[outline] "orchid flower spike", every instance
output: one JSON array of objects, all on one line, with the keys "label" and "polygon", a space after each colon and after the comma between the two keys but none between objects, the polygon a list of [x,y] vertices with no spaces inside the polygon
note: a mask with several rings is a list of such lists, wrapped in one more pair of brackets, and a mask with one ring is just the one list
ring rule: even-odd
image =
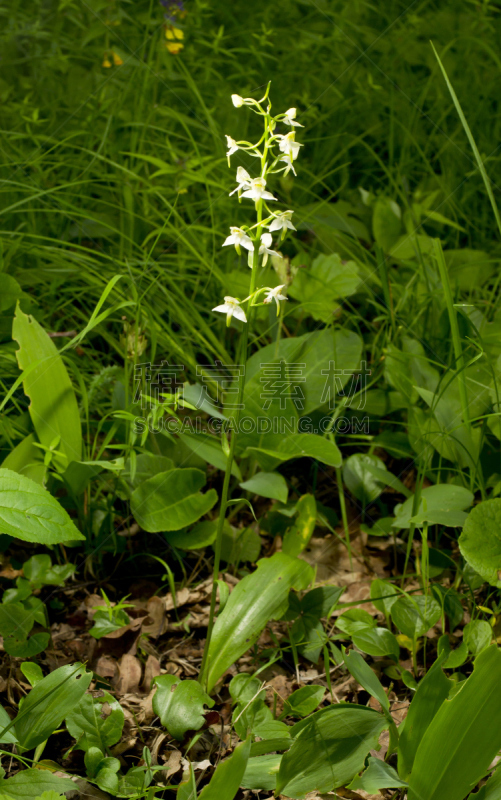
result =
[{"label": "orchid flower spike", "polygon": [[227,152],[228,166],[230,166],[230,159],[231,155],[238,151],[239,147],[235,140],[229,135],[225,135],[227,142]]},{"label": "orchid flower spike", "polygon": [[285,125],[294,126],[305,127],[295,120],[296,114],[296,108],[290,108],[286,112],[282,121]]},{"label": "orchid flower spike", "polygon": [[256,203],[260,200],[277,200],[270,192],[266,191],[266,179],[262,177],[250,179],[250,183],[241,196],[247,198],[253,199]]},{"label": "orchid flower spike", "polygon": [[240,256],[240,248],[242,247],[246,249],[251,253],[254,249],[254,244],[248,235],[241,228],[230,226],[230,236],[227,237],[222,246],[234,245],[237,252]]},{"label": "orchid flower spike", "polygon": [[259,249],[259,255],[263,255],[262,266],[265,267],[268,260],[268,255],[274,255],[280,258],[280,254],[275,251],[271,249],[272,243],[272,237],[270,233],[263,233],[260,238],[262,243]]},{"label": "orchid flower spike", "polygon": [[224,303],[211,309],[215,311],[226,314],[226,323],[228,327],[233,316],[245,323],[247,322],[247,318],[245,312],[240,306],[240,301],[237,299],[230,296],[224,296]]},{"label": "orchid flower spike", "polygon": [[280,306],[280,301],[286,301],[287,297],[281,294],[281,290],[285,288],[285,283],[284,285],[280,285],[272,289],[269,289],[267,294],[263,301],[265,305],[271,303],[273,299],[277,306],[277,315],[278,317]]},{"label": "orchid flower spike", "polygon": [[303,145],[295,141],[295,131],[292,131],[287,134],[282,136],[279,143],[279,147],[280,151],[287,155],[291,156],[292,160],[296,159],[299,153],[299,148]]},{"label": "orchid flower spike", "polygon": [[238,192],[238,197],[240,198],[243,189],[247,189],[251,187],[251,179],[249,174],[243,167],[238,167],[236,175],[237,186],[231,193],[230,191],[230,196],[237,192]]},{"label": "orchid flower spike", "polygon": [[287,210],[287,211],[272,215],[275,217],[271,223],[268,227],[270,233],[277,231],[281,231],[282,239],[284,238],[288,228],[295,231],[296,229],[291,221],[292,214],[295,213],[291,210]]}]

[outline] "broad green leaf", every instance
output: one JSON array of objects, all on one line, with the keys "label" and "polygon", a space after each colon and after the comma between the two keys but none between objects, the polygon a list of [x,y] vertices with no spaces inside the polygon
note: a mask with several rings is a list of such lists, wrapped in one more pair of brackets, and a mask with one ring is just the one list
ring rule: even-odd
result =
[{"label": "broad green leaf", "polygon": [[5,637],[3,642],[5,651],[14,658],[30,658],[44,651],[48,645],[50,640],[50,634],[47,632],[37,632],[27,639],[20,638],[15,635],[9,637]]},{"label": "broad green leaf", "polygon": [[[284,439],[296,435],[301,431],[310,435],[323,434],[323,430],[313,424],[305,429],[299,426],[299,418],[321,407],[333,408],[338,395],[350,380],[349,394],[353,382],[359,380],[352,374],[359,368],[363,342],[357,333],[344,329],[327,328],[323,330],[296,337],[281,338],[277,349],[274,343],[258,350],[247,362],[244,402],[246,428],[240,432],[237,448],[241,450],[252,447],[272,451],[279,449]],[[266,460],[260,457],[260,465],[267,471],[272,471],[284,458]]]},{"label": "broad green leaf", "polygon": [[121,475],[121,477],[128,481],[134,490],[139,484],[161,472],[166,472],[174,468],[174,463],[172,459],[161,455],[150,453],[139,453],[136,457],[135,469],[133,478],[131,472],[131,461],[129,458],[125,463],[125,468]]},{"label": "broad green leaf", "polygon": [[477,620],[473,620],[465,625],[463,632],[463,640],[471,653],[476,656],[490,645],[493,637],[493,631],[491,626],[487,621]]},{"label": "broad green leaf", "polygon": [[140,484],[133,492],[131,498],[131,510],[136,520],[143,529],[149,532],[176,531],[195,522],[212,508],[217,501],[217,492],[212,488],[203,495],[199,490],[205,485],[206,477],[202,471],[189,468],[179,468],[160,473]]},{"label": "broad green leaf", "polygon": [[249,758],[251,743],[250,737],[238,746],[230,757],[219,764],[208,785],[204,787],[200,795],[200,800],[233,800],[238,791],[244,776]]},{"label": "broad green leaf", "polygon": [[440,617],[441,610],[440,606],[435,599],[429,596],[419,595],[407,595],[400,597],[393,605],[391,609],[391,616],[395,625],[400,631],[411,639],[416,639],[426,634],[428,630],[434,626]]},{"label": "broad green leaf", "polygon": [[89,694],[85,694],[78,704],[66,717],[66,725],[70,733],[77,741],[77,748],[86,751],[91,747],[98,748],[104,753],[113,745],[119,741],[121,736],[125,717],[119,702],[106,691],[101,697],[93,697]]},{"label": "broad green leaf", "polygon": [[[226,468],[227,458],[221,447],[220,439],[208,434],[200,433],[193,434],[184,432],[180,434],[183,443],[199,457],[216,468],[224,472]],[[231,473],[239,480],[243,479],[237,463],[233,460]]]},{"label": "broad green leaf", "polygon": [[23,700],[15,724],[15,733],[21,745],[29,751],[47,739],[53,731],[60,727],[63,720],[79,702],[92,681],[92,673],[87,671],[83,665],[77,663],[58,668],[41,680]]},{"label": "broad green leaf", "polygon": [[45,792],[54,792],[58,795],[75,790],[76,784],[68,778],[58,777],[45,769],[30,768],[19,772],[11,778],[0,780],[0,794],[16,800],[32,800],[39,797]]},{"label": "broad green leaf", "polygon": [[264,497],[277,500],[286,504],[288,497],[288,490],[285,478],[280,474],[276,472],[262,472],[257,473],[246,481],[240,484],[241,488],[254,494]]},{"label": "broad green leaf", "polygon": [[193,550],[202,548],[211,544],[215,541],[217,533],[217,522],[212,520],[204,520],[195,524],[193,528],[189,531],[185,530],[165,532],[165,537],[168,542],[175,547],[186,550]]},{"label": "broad green leaf", "polygon": [[400,208],[396,202],[387,197],[381,196],[376,201],[374,205],[372,224],[374,237],[377,243],[385,253],[389,253],[391,249],[395,246],[400,236],[402,228],[402,216]]},{"label": "broad green leaf", "polygon": [[4,603],[0,604],[0,634],[4,637],[13,636],[24,641],[28,636],[34,623],[34,617],[33,612],[25,608],[23,604],[19,602],[12,602],[10,603]]},{"label": "broad green leaf", "polygon": [[[244,776],[241,783],[242,787],[246,789],[273,791],[276,786],[276,782],[281,760],[283,756],[275,754],[269,754],[265,755],[256,755],[255,757],[249,758]],[[278,747],[275,749],[286,749],[283,747]],[[287,747],[292,741],[288,740]]]},{"label": "broad green leaf", "polygon": [[314,712],[321,702],[325,694],[325,688],[321,686],[311,685],[302,687],[294,692],[289,696],[284,704],[284,708],[280,718],[288,716],[304,717]]},{"label": "broad green leaf", "polygon": [[329,466],[336,467],[341,466],[342,456],[336,444],[328,439],[309,433],[296,433],[283,438],[274,449],[250,447],[248,449],[264,467],[266,466],[261,456],[278,463],[284,462],[296,458],[312,457]]},{"label": "broad green leaf", "polygon": [[471,567],[492,585],[501,588],[501,499],[497,498],[481,502],[469,513],[458,542],[461,553]]},{"label": "broad green leaf", "polygon": [[298,556],[307,546],[314,531],[317,519],[317,513],[315,497],[311,494],[306,494],[301,496],[296,505],[297,516],[291,529],[286,532],[283,541],[282,551],[291,556]]},{"label": "broad green leaf", "polygon": [[0,296],[0,312],[5,311],[13,306],[23,293],[21,287],[16,279],[7,273],[2,272],[2,292]]},{"label": "broad green leaf", "polygon": [[29,411],[40,442],[49,448],[59,436],[57,449],[63,456],[55,456],[54,463],[61,469],[65,469],[71,461],[81,460],[82,445],[81,422],[75,394],[63,360],[53,341],[46,332],[32,316],[24,314],[18,304],[14,318],[12,336],[20,346],[16,354],[20,370],[26,370],[36,362],[40,362],[25,378],[23,384],[24,392],[30,399]]},{"label": "broad green leaf", "polygon": [[350,455],[344,462],[343,467],[343,478],[347,487],[354,496],[361,502],[365,504],[370,503],[377,499],[381,494],[385,487],[385,483],[377,479],[366,467],[369,465],[376,467],[382,472],[386,472],[386,467],[383,461],[375,456],[361,453]]},{"label": "broad green leaf", "polygon": [[297,274],[289,289],[289,294],[300,302],[304,312],[317,320],[324,322],[332,321],[334,313],[338,305],[336,300],[354,294],[360,284],[360,275],[356,264],[352,261],[343,262],[338,254],[333,253],[328,255],[322,254],[316,257],[309,269],[298,270]]},{"label": "broad green leaf", "polygon": [[2,468],[8,469],[28,477],[36,483],[43,485],[46,475],[47,469],[43,462],[43,455],[40,449],[36,447],[34,443],[36,440],[35,434],[31,433],[26,436],[8,455],[1,464]]},{"label": "broad green leaf", "polygon": [[76,566],[72,564],[53,565],[50,556],[46,554],[41,554],[30,557],[23,565],[23,571],[26,578],[30,583],[33,590],[38,589],[45,585],[62,586],[67,579],[76,572]]},{"label": "broad green leaf", "polygon": [[501,747],[501,654],[496,646],[491,646],[482,652],[476,659],[473,673],[451,700],[445,700],[437,712],[418,748],[409,782],[408,800],[463,800],[487,771],[489,766]]},{"label": "broad green leaf", "polygon": [[470,795],[468,800],[501,800],[501,770],[498,767],[481,789],[477,792]]},{"label": "broad green leaf", "polygon": [[379,627],[368,627],[357,631],[352,635],[352,639],[355,646],[363,652],[376,657],[390,656],[398,663],[400,652],[400,648],[396,638],[388,629]]},{"label": "broad green leaf", "polygon": [[288,596],[290,588],[305,589],[312,576],[312,568],[305,562],[278,552],[268,559],[262,559],[258,562],[256,570],[241,580],[234,589],[222,612],[218,617],[215,624],[208,654],[208,673],[207,678],[208,692],[212,689],[217,681],[230,666],[253,645],[269,620],[280,618],[286,611],[288,604]]},{"label": "broad green leaf", "polygon": [[345,633],[350,636],[357,632],[371,627],[375,628],[377,624],[375,619],[364,609],[356,608],[350,608],[344,612],[336,619],[336,627]]},{"label": "broad green leaf", "polygon": [[336,605],[346,588],[329,585],[317,587],[306,593],[302,598],[300,602],[300,610],[303,615],[311,616],[319,619],[323,617],[327,617]]},{"label": "broad green leaf", "polygon": [[318,663],[318,660],[323,647],[327,641],[328,637],[323,625],[318,618],[308,615],[301,615],[295,621],[290,632],[291,638],[295,644],[300,653],[314,663]]},{"label": "broad green leaf", "polygon": [[403,780],[408,780],[412,770],[415,756],[418,748],[431,722],[442,704],[447,698],[454,683],[446,677],[442,669],[446,654],[438,658],[418,685],[416,693],[412,700],[407,717],[399,728],[398,771]]},{"label": "broad green leaf", "polygon": [[214,702],[203,690],[201,684],[193,680],[181,680],[173,675],[167,674],[156,677],[153,684],[157,686],[153,701],[153,711],[159,716],[162,723],[173,737],[181,741],[188,730],[199,730],[205,722],[204,711],[204,705],[213,706]]},{"label": "broad green leaf", "polygon": [[370,750],[376,747],[381,732],[388,727],[388,722],[383,715],[362,706],[341,703],[318,712],[293,726],[292,734],[295,738],[291,747],[282,757],[277,779],[276,792],[289,797],[299,797],[313,791],[324,793],[346,784],[363,768],[365,759]]},{"label": "broad green leaf", "polygon": [[438,484],[424,488],[421,492],[418,512],[413,517],[413,508],[414,496],[410,497],[401,505],[397,505],[395,509],[395,520],[392,527],[401,528],[409,528],[412,522],[421,527],[426,520],[429,524],[439,524],[452,527],[456,526],[460,527],[464,524],[466,517],[464,510],[473,504],[473,494],[463,487],[450,484]]},{"label": "broad green leaf", "polygon": [[14,732],[13,726],[9,727],[12,721],[4,708],[0,705],[0,744],[7,744],[16,743],[17,739]]},{"label": "broad green leaf", "polygon": [[26,541],[49,545],[62,543],[74,540],[81,540],[85,538],[77,529],[67,513],[58,502],[49,492],[33,481],[8,469],[0,469],[0,532]]},{"label": "broad green leaf", "polygon": [[235,528],[225,521],[222,538],[221,551],[221,557],[224,562],[235,565],[241,562],[255,562],[259,556],[262,544],[261,539],[258,532],[251,527],[243,528]]},{"label": "broad green leaf", "polygon": [[394,585],[381,579],[376,579],[371,582],[370,595],[372,601],[375,607],[387,617],[390,615],[391,609],[394,603],[398,600],[400,593]]},{"label": "broad green leaf", "polygon": [[389,714],[389,701],[385,691],[378,678],[360,654],[352,650],[349,653],[345,651],[343,655],[344,662],[349,671],[362,687],[378,701],[385,712]]},{"label": "broad green leaf", "polygon": [[408,784],[402,781],[395,770],[387,763],[377,758],[371,756],[368,760],[368,767],[361,775],[354,778],[347,788],[352,791],[362,790],[372,795],[377,795],[380,789],[407,787]]}]

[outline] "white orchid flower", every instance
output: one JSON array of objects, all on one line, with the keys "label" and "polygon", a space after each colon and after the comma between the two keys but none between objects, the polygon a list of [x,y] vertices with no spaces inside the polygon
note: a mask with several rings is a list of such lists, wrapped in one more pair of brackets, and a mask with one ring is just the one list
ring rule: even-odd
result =
[{"label": "white orchid flower", "polygon": [[292,214],[295,213],[291,210],[289,210],[275,215],[273,216],[275,217],[271,223],[268,227],[268,229],[271,233],[276,231],[280,231],[282,235],[284,239],[287,229],[293,230],[295,231],[296,229],[291,221]]},{"label": "white orchid flower", "polygon": [[244,98],[237,94],[232,94],[231,97],[233,104],[236,108],[240,108],[244,105],[250,106],[251,105],[257,105],[258,103],[252,98]]},{"label": "white orchid flower", "polygon": [[231,155],[238,151],[239,147],[236,141],[229,135],[225,135],[227,142],[227,152],[228,166],[230,166],[230,159]]},{"label": "white orchid flower", "polygon": [[251,252],[254,250],[254,244],[248,235],[241,228],[232,226],[230,228],[230,236],[227,237],[222,246],[234,245],[239,255],[241,246]]},{"label": "white orchid flower", "polygon": [[260,200],[277,200],[270,192],[266,191],[266,179],[263,177],[259,177],[251,180],[247,189],[240,195],[245,198],[249,198],[257,202]]},{"label": "white orchid flower", "polygon": [[238,167],[236,175],[237,186],[231,193],[230,191],[230,196],[237,192],[240,199],[242,189],[248,189],[251,185],[251,179],[249,174],[243,167]]},{"label": "white orchid flower", "polygon": [[280,158],[280,162],[285,162],[286,166],[284,169],[284,176],[285,176],[292,170],[295,176],[297,176],[297,174],[294,167],[293,162],[292,156],[288,154],[286,154]]},{"label": "white orchid flower", "polygon": [[259,249],[259,255],[263,255],[262,266],[265,267],[268,260],[268,255],[274,255],[280,258],[280,254],[269,248],[271,248],[273,242],[272,239],[272,235],[269,233],[263,233],[260,238],[262,243]]},{"label": "white orchid flower", "polygon": [[287,300],[287,297],[281,294],[281,290],[285,288],[285,284],[276,287],[272,289],[269,289],[267,294],[264,300],[264,304],[268,304],[272,302],[273,299],[276,303],[279,308],[279,301],[283,301]]},{"label": "white orchid flower", "polygon": [[247,322],[246,314],[240,306],[240,301],[237,299],[230,296],[224,296],[224,303],[211,309],[215,311],[226,314],[226,323],[228,327],[233,316],[243,322]]},{"label": "white orchid flower", "polygon": [[296,114],[296,108],[290,108],[286,112],[282,121],[285,125],[294,126],[305,127],[295,120]]},{"label": "white orchid flower", "polygon": [[280,151],[287,155],[291,156],[292,160],[296,159],[299,153],[299,148],[303,145],[295,141],[295,131],[292,131],[287,134],[280,137],[279,147]]}]

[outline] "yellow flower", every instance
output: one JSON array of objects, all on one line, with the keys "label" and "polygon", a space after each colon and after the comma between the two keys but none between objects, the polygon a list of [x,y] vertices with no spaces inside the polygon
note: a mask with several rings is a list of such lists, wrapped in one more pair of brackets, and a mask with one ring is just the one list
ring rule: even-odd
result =
[{"label": "yellow flower", "polygon": [[102,67],[107,68],[111,68],[112,65],[106,53],[103,58]]},{"label": "yellow flower", "polygon": [[167,48],[171,54],[178,54],[184,47],[185,46],[181,43],[167,42],[166,45]]},{"label": "yellow flower", "polygon": [[184,32],[180,29],[171,25],[167,25],[165,31],[165,35],[167,40],[166,46],[170,53],[175,54],[179,53],[183,48],[184,46],[181,41],[184,39]]},{"label": "yellow flower", "polygon": [[112,55],[114,66],[119,66],[123,64],[123,61],[119,55],[113,51],[112,51],[111,55]]}]

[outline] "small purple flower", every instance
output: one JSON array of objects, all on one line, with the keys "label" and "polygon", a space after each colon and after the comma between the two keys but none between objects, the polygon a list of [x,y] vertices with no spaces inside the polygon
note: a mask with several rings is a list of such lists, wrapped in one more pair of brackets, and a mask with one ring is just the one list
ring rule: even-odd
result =
[{"label": "small purple flower", "polygon": [[164,16],[166,21],[171,24],[175,24],[178,20],[183,18],[187,13],[182,0],[160,0],[161,5],[167,10]]}]

